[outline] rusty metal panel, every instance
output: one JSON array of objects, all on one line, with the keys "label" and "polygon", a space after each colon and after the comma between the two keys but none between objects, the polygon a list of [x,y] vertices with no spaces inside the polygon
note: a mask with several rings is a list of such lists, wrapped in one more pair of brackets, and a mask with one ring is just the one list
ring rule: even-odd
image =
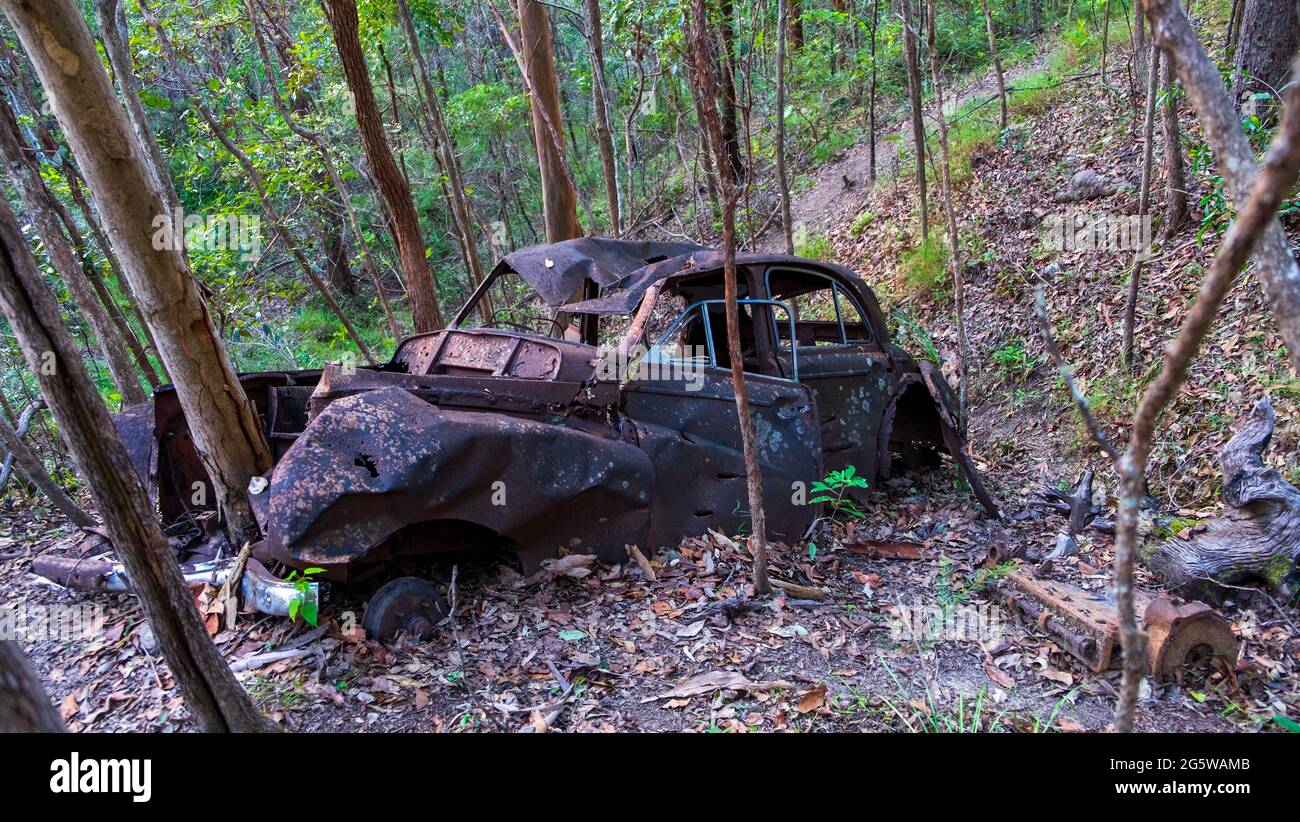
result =
[{"label": "rusty metal panel", "polygon": [[[649,543],[650,548],[676,544],[683,536],[703,534],[708,528],[733,533],[748,531],[748,503],[745,468],[730,371],[708,367],[696,391],[682,379],[636,380],[624,385],[625,412],[635,423],[642,446],[655,470],[655,490]],[[747,375],[747,385],[759,447],[768,529],[772,538],[792,543],[802,537],[814,515],[814,506],[793,504],[792,483],[808,483],[823,476],[814,397],[806,386],[775,378]]]},{"label": "rusty metal panel", "polygon": [[513,543],[522,555],[553,554],[561,547],[621,561],[626,543],[643,543],[649,524],[654,472],[645,453],[611,433],[606,439],[565,425],[508,416],[441,409],[400,388],[386,388],[337,399],[321,412],[276,467],[270,487],[268,547],[272,555],[294,565],[312,564],[340,571],[350,563],[372,561],[371,551],[406,526],[433,521],[464,522],[488,530]]}]

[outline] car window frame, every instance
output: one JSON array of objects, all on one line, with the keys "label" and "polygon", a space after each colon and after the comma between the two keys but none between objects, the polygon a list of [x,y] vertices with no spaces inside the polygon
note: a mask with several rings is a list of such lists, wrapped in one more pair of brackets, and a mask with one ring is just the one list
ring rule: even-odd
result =
[{"label": "car window frame", "polygon": [[[851,291],[828,273],[796,265],[782,264],[772,264],[765,267],[763,278],[763,294],[778,304],[786,304],[772,297],[770,282],[772,272],[789,272],[811,276],[831,282],[832,298],[842,342],[819,346],[802,346],[797,344],[797,338],[792,330],[789,349],[785,349],[779,335],[774,315],[771,329],[772,339],[777,352],[792,352],[800,348],[808,349],[821,348],[869,347],[878,345],[876,331],[861,303]],[[867,335],[864,339],[850,340],[847,335],[847,325],[844,320],[839,298],[841,294],[845,295],[857,312],[859,320]]]},{"label": "car window frame", "polygon": [[[663,353],[667,351],[665,342],[673,336],[694,310],[699,310],[704,327],[710,367],[718,368],[715,344],[710,323],[707,316],[707,306],[716,304],[725,305],[726,299],[713,298],[695,301],[686,307],[661,335],[655,343],[648,348],[647,357],[656,357],[656,361],[680,362],[685,363],[689,361]],[[794,311],[788,303],[767,298],[743,298],[737,300],[737,306],[746,304],[767,307],[774,332],[778,321],[772,308],[777,307],[785,310],[792,337],[795,332]],[[792,352],[791,377],[780,376],[766,373],[762,371],[745,371],[746,374],[769,377],[798,383],[798,352]],[[757,309],[754,314],[757,321]]]}]

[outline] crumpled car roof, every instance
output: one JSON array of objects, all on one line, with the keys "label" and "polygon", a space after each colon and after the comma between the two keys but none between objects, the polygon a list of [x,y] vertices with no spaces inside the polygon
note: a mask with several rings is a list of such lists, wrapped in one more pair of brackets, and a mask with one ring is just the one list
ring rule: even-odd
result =
[{"label": "crumpled car roof", "polygon": [[[716,271],[724,267],[725,261],[723,251],[711,248],[702,249],[648,265],[630,273],[611,287],[599,298],[563,305],[564,310],[574,313],[585,313],[601,315],[625,315],[634,313],[643,296],[654,284],[671,279]],[[869,294],[871,290],[859,275],[836,264],[776,253],[757,252],[736,254],[736,266],[771,265],[788,265],[832,272],[857,285],[860,291]]]},{"label": "crumpled car roof", "polygon": [[709,251],[708,247],[690,243],[633,241],[598,237],[583,237],[550,244],[542,244],[517,250],[503,258],[495,268],[493,277],[511,269],[522,277],[548,306],[560,306],[567,303],[588,277],[604,289],[615,284],[634,272],[664,260]]}]

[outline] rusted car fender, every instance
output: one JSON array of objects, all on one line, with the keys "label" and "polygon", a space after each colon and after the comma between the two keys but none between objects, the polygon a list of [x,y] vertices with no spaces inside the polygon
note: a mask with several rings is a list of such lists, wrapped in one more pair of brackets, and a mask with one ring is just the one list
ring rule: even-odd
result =
[{"label": "rusted car fender", "polygon": [[450,547],[432,544],[395,548],[387,541],[409,527],[424,524],[469,525],[511,542],[528,570],[561,547],[615,561],[626,558],[626,543],[643,543],[649,526],[654,470],[647,455],[634,444],[561,425],[498,414],[469,413],[440,408],[394,386],[338,399],[322,410],[277,464],[270,480],[266,510],[267,550],[273,557],[296,567],[319,566],[344,579],[349,567],[390,559],[394,553],[433,553]]},{"label": "rusted car fender", "polygon": [[[880,456],[878,471],[886,479],[890,473],[890,440],[902,440],[943,447],[951,456],[971,487],[972,492],[990,517],[1001,519],[999,507],[985,486],[971,458],[965,436],[965,422],[960,415],[958,400],[937,367],[926,360],[916,364],[916,370],[904,374],[900,377],[897,390],[887,406],[880,430],[878,448]],[[917,395],[922,392],[927,396],[930,414],[921,414],[916,402]],[[908,403],[904,414],[900,417],[899,412]]]}]

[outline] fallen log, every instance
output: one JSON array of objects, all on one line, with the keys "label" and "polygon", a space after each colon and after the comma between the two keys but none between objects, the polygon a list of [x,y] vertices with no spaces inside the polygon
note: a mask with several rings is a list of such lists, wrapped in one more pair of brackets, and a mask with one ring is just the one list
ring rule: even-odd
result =
[{"label": "fallen log", "polygon": [[1275,469],[1263,464],[1262,453],[1268,447],[1274,427],[1274,411],[1267,397],[1258,401],[1242,426],[1221,450],[1219,460],[1224,482],[1223,499],[1230,509],[1223,515],[1184,530],[1147,551],[1143,562],[1163,576],[1166,586],[1187,596],[1214,597],[1223,595],[1220,585],[1265,584],[1288,600],[1300,591],[1300,576],[1295,565],[1300,557],[1300,491]]}]

